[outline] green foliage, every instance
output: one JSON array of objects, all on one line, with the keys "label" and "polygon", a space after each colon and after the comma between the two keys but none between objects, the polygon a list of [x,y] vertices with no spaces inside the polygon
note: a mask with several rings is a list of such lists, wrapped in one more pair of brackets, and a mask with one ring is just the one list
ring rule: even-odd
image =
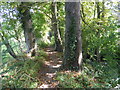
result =
[{"label": "green foliage", "polygon": [[[83,10],[80,15],[84,18],[83,19],[81,27],[82,31],[83,61],[86,61],[83,65],[83,72],[79,75],[75,75],[75,73],[58,73],[56,79],[60,82],[59,87],[66,88],[111,88],[115,87],[118,83],[119,74],[118,70],[120,56],[120,46],[118,46],[118,33],[115,32],[120,26],[117,26],[116,18],[110,10],[109,8],[112,7],[115,11],[115,7],[112,6],[113,2],[106,2],[106,5],[109,5],[109,7],[105,6],[105,10],[104,12],[105,16],[100,18],[101,19],[97,19],[97,14],[95,2],[82,2],[81,8],[81,10],[83,6]],[[40,48],[44,48],[50,45],[54,45],[54,36],[52,35],[50,43],[45,42],[45,38],[44,38],[49,31],[54,32],[51,28],[51,2],[47,3],[42,2],[44,3],[27,3],[30,4],[32,20],[34,28],[34,32],[39,50],[38,52],[37,50],[37,56],[32,59],[28,59],[24,61],[19,61],[13,60],[13,59],[8,53],[6,47],[2,44],[1,43],[2,53],[2,60],[3,64],[0,67],[0,75],[2,76],[3,82],[3,87],[28,88],[36,88],[39,83],[40,85],[41,81],[37,78],[38,76],[38,72],[39,70],[42,66],[44,61],[47,56],[45,52]],[[22,53],[21,55],[20,47],[21,45],[22,50],[26,50],[25,46],[23,30],[22,31],[21,25],[18,19],[18,14],[16,8],[20,3],[14,3],[16,2],[12,3],[0,3],[1,7],[0,9],[1,11],[0,19],[2,23],[0,30],[0,33],[7,39],[17,55],[22,56],[26,56]],[[64,45],[65,22],[65,15],[64,4],[66,3],[58,3],[58,18],[57,18],[59,25],[60,33],[62,37],[63,45]],[[97,56],[96,51],[99,47],[99,52],[101,57],[101,61],[99,63],[97,60]],[[98,3],[100,4],[101,14],[102,16],[102,3]],[[72,39],[76,38],[74,36],[70,36],[71,40]],[[83,58],[88,55],[91,57],[89,57]],[[74,47],[73,45],[73,50],[72,50],[74,53]],[[74,40],[70,42],[76,42]],[[72,54],[71,57],[73,56]]]},{"label": "green foliage", "polygon": [[118,69],[117,68],[115,69],[114,67],[114,69],[107,65],[103,65],[103,63],[100,63],[94,62],[90,65],[91,64],[84,64],[84,69],[82,70],[85,70],[81,73],[77,75],[76,76],[76,72],[66,72],[62,73],[64,72],[57,73],[56,80],[60,81],[59,82],[59,87],[64,88],[111,88],[115,87],[118,83],[118,78],[117,80],[118,76],[117,73]]},{"label": "green foliage", "polygon": [[36,52],[39,54],[35,57],[37,57],[38,55],[38,59],[40,58],[44,58],[43,59],[48,56],[47,55],[45,52],[46,51],[40,50]]},{"label": "green foliage", "polygon": [[2,77],[3,89],[4,87],[19,88],[35,88],[42,82],[40,82],[38,77],[39,73],[38,73],[43,64],[43,63],[45,59],[43,58],[47,55],[42,51],[39,52],[40,56],[38,56],[33,59],[27,59],[24,61],[15,61],[17,60],[8,61],[7,63],[3,63],[3,65],[1,67],[0,74]]},{"label": "green foliage", "polygon": [[46,23],[44,15],[37,12],[36,11],[33,15],[33,20],[34,28],[35,32],[34,30],[35,34],[35,36],[38,38],[40,38],[45,34],[42,32],[46,30],[46,26],[45,21]]},{"label": "green foliage", "polygon": [[49,44],[44,42],[45,41],[39,41],[38,44],[39,47],[42,48],[48,47]]},{"label": "green foliage", "polygon": [[46,12],[49,16],[50,12],[49,10],[50,6],[48,3],[48,5],[44,5],[44,2],[43,4],[39,3],[38,4],[36,9],[36,4],[34,7],[34,4],[32,10],[33,10],[32,14],[32,18],[34,27],[34,31],[36,38],[44,38],[42,37],[46,35],[44,34],[50,30],[50,26],[48,25],[51,25],[50,20],[50,18],[46,16]]},{"label": "green foliage", "polygon": [[[116,32],[115,31],[117,28],[116,24],[113,20],[112,21],[113,17],[111,17],[107,20],[103,20],[95,19],[90,22],[89,23],[88,25],[84,24],[83,25],[83,50],[86,51],[82,54],[86,55],[84,54],[88,54],[90,55],[90,59],[91,57],[94,61],[96,58],[96,51],[99,47],[99,52],[102,57],[104,57],[104,60],[107,60],[108,62],[111,61],[112,63],[113,59],[116,59],[117,55],[116,53],[118,49],[117,48],[118,37],[116,36],[118,36]],[[96,24],[98,23],[101,25]]]}]

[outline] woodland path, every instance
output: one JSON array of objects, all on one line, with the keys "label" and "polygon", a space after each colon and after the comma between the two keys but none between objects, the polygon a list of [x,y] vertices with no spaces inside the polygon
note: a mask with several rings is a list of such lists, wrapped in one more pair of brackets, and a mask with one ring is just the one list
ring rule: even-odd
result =
[{"label": "woodland path", "polygon": [[44,64],[43,68],[39,71],[39,75],[40,81],[43,83],[37,88],[56,88],[59,83],[58,81],[54,80],[55,76],[57,72],[57,71],[61,65],[62,61],[61,57],[61,53],[59,53],[53,50],[53,48],[49,47],[47,48],[45,48],[44,51],[45,51],[47,55],[47,59]]}]

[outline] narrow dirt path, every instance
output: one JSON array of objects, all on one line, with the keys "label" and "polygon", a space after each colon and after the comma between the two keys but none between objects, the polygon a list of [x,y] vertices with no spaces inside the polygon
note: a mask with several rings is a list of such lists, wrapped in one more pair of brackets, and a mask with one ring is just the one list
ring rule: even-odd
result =
[{"label": "narrow dirt path", "polygon": [[45,51],[48,57],[46,58],[49,59],[45,61],[45,65],[43,67],[40,71],[39,73],[40,77],[39,75],[40,81],[43,83],[37,88],[53,88],[57,87],[57,86],[59,82],[55,80],[54,79],[55,76],[58,69],[61,65],[62,61],[60,57],[61,57],[61,54],[53,50],[53,48],[45,48]]}]

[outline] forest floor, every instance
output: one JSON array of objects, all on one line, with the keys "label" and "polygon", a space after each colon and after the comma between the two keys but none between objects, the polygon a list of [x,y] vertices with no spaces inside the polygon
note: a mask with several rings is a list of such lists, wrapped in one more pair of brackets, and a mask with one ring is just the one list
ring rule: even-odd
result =
[{"label": "forest floor", "polygon": [[46,60],[42,68],[41,70],[40,68],[39,74],[39,78],[42,83],[41,82],[41,86],[40,84],[38,88],[53,88],[58,87],[56,86],[60,83],[58,81],[54,79],[58,70],[61,65],[62,61],[61,56],[62,54],[55,51],[54,50],[53,48],[49,47],[47,48],[45,48],[44,51],[46,52],[47,56]]}]

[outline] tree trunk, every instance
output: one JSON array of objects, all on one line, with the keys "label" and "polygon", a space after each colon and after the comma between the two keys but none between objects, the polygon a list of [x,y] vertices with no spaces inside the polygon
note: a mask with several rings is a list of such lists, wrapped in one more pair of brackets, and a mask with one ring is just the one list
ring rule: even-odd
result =
[{"label": "tree trunk", "polygon": [[94,1],[94,19],[96,15],[96,3]]},{"label": "tree trunk", "polygon": [[[2,64],[2,41],[0,37],[0,67]],[[0,83],[1,83],[1,82],[0,81]]]},{"label": "tree trunk", "polygon": [[[1,48],[2,50],[1,45],[2,47],[1,41],[2,41],[0,37],[0,66],[2,66],[2,60],[3,62],[2,57],[2,51]],[[0,77],[0,90],[2,90],[2,77]]]},{"label": "tree trunk", "polygon": [[100,19],[100,5],[99,4],[101,3],[97,2],[96,1],[97,9],[97,18]]},{"label": "tree trunk", "polygon": [[[15,53],[13,49],[11,46],[7,38],[7,39],[4,37],[5,36],[5,33],[3,31],[0,33],[0,36],[3,43],[4,43],[5,46],[6,46],[8,52],[13,58],[15,58],[16,60],[21,60]],[[1,24],[0,24],[0,30],[1,30]],[[1,48],[1,45],[0,45],[0,48]],[[2,59],[0,59],[1,61]],[[1,52],[1,51],[0,51]],[[2,57],[1,58],[2,58]]]},{"label": "tree trunk", "polygon": [[64,59],[63,61],[62,68],[66,70],[78,71],[80,70],[81,72],[82,58],[82,42],[81,37],[80,22],[80,3],[78,2],[67,2],[65,3],[66,19],[66,24],[65,39],[65,46]]},{"label": "tree trunk", "polygon": [[[96,2],[97,8],[97,18],[100,19],[100,13],[101,15],[100,9],[99,2]],[[100,61],[100,56],[101,58],[100,53],[100,46],[98,46],[96,50],[97,57],[97,61]],[[100,35],[99,28],[97,34],[97,35],[99,39]],[[98,24],[99,26],[99,23]]]},{"label": "tree trunk", "polygon": [[30,13],[30,11],[29,6],[30,8],[29,4],[28,6],[26,2],[22,2],[18,8],[19,13],[20,17],[19,15],[20,19],[21,23],[22,23],[22,27],[24,31],[25,40],[27,49],[27,54],[28,52],[29,56],[35,56],[35,39],[33,31],[32,21]]},{"label": "tree trunk", "polygon": [[55,46],[55,50],[58,51],[62,52],[63,50],[62,46],[62,42],[60,34],[59,27],[57,19],[57,2],[52,2],[51,6],[52,16],[52,20],[51,18],[52,24],[52,28],[54,32]]},{"label": "tree trunk", "polygon": [[104,19],[105,13],[105,0],[103,0],[102,5],[102,16]]},{"label": "tree trunk", "polygon": [[14,51],[9,43],[8,39],[7,39],[2,35],[0,34],[1,37],[3,42],[7,48],[7,50],[12,57],[18,60],[18,58]]},{"label": "tree trunk", "polygon": [[[118,38],[119,38],[120,28],[120,0],[118,3],[118,32],[117,30],[118,34]],[[118,72],[119,76],[117,77],[120,77],[120,69],[119,71],[120,65],[120,61],[118,57]],[[118,55],[120,55],[120,54],[119,50],[120,46],[118,46]],[[120,45],[120,41],[118,41],[118,45]],[[118,80],[118,83],[120,83],[120,80]]]}]

